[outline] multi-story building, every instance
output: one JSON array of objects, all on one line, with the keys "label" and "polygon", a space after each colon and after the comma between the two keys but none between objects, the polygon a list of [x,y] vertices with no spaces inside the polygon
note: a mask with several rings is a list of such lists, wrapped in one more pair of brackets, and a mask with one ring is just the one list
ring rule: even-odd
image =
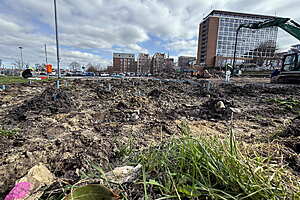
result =
[{"label": "multi-story building", "polygon": [[[204,18],[200,25],[199,30],[197,60],[197,64],[208,66],[223,66],[227,63],[232,63],[234,55],[236,32],[240,24],[245,24],[261,22],[267,20],[273,19],[275,17],[270,16],[251,14],[233,12],[214,10]],[[274,54],[276,46],[278,27],[271,27],[257,30],[252,29],[242,28],[239,31],[237,43],[236,56],[237,63],[246,63],[255,62],[259,58],[271,59]]]},{"label": "multi-story building", "polygon": [[137,64],[137,72],[140,73],[150,73],[150,69],[151,59],[149,55],[150,54],[141,53],[138,55]]},{"label": "multi-story building", "polygon": [[134,54],[122,53],[113,53],[113,71],[117,73],[123,73],[130,72],[135,69],[135,56]]},{"label": "multi-story building", "polygon": [[163,53],[155,53],[152,58],[151,63],[150,71],[153,75],[154,74],[161,72],[165,67],[165,63],[166,55]]},{"label": "multi-story building", "polygon": [[183,56],[179,56],[181,57],[178,57],[178,67],[180,67],[180,69],[185,69],[189,68],[191,62],[192,62],[196,60],[196,57]]},{"label": "multi-story building", "polygon": [[165,66],[164,70],[170,72],[170,71],[174,71],[175,64],[174,59],[175,58],[166,58],[165,61]]}]

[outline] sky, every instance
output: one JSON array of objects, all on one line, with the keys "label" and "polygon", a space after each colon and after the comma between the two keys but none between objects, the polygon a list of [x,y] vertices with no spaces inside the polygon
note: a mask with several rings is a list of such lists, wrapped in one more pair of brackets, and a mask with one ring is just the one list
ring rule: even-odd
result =
[{"label": "sky", "polygon": [[[72,62],[78,62],[83,65],[88,63],[99,64],[103,67],[112,64],[112,52],[136,53],[149,53],[162,52],[169,53],[170,57],[187,56],[196,56],[197,50],[198,28],[202,19],[213,9],[267,15],[273,15],[292,18],[300,24],[300,5],[299,0],[181,0],[57,0],[58,24],[61,65],[66,68]],[[20,59],[20,51],[18,47],[22,46],[24,62],[33,65],[37,63],[45,63],[44,45],[47,44],[48,62],[56,66],[56,52],[54,14],[54,5],[53,0],[0,0],[0,58],[5,65],[11,65]],[[299,42],[287,33],[279,30],[278,37],[278,49],[284,50]]]}]

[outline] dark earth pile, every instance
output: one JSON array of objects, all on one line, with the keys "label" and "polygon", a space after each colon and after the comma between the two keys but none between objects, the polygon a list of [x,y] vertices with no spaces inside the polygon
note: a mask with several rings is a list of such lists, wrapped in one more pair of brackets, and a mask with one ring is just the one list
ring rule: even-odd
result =
[{"label": "dark earth pile", "polygon": [[234,105],[233,101],[229,101],[225,99],[219,98],[210,98],[210,99],[201,105],[199,106],[191,106],[179,107],[170,111],[167,113],[168,119],[174,120],[175,119],[179,119],[182,117],[193,120],[199,120],[203,119],[208,120],[229,120],[231,117],[232,113],[232,109]]},{"label": "dark earth pile", "polygon": [[282,136],[296,136],[296,137],[300,136],[300,116],[296,117],[295,119],[293,119],[291,124],[287,128],[284,132]]},{"label": "dark earth pile", "polygon": [[65,90],[53,88],[46,88],[41,95],[36,96],[29,100],[25,102],[20,106],[13,109],[10,114],[9,118],[11,118],[17,121],[22,121],[26,120],[27,116],[30,114],[43,114],[41,113],[48,115],[62,113],[67,113],[71,111],[71,110],[74,106],[71,93]]},{"label": "dark earth pile", "polygon": [[272,94],[289,95],[293,95],[300,94],[300,87],[295,86],[291,85],[276,85],[272,86],[268,84],[247,84],[243,85],[227,84],[221,84],[220,87],[224,88],[225,93],[229,95],[230,96],[248,96],[253,97],[258,96],[263,93],[266,94]]}]

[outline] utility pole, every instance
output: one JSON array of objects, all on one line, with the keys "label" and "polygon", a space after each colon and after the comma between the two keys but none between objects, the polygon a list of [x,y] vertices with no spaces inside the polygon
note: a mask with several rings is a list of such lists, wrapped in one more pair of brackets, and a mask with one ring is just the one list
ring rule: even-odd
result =
[{"label": "utility pole", "polygon": [[47,47],[45,43],[45,54],[46,64],[48,64],[47,55]]},{"label": "utility pole", "polygon": [[24,64],[23,59],[22,51],[23,47],[20,46],[19,48],[20,50],[21,55],[20,53],[21,57],[21,67],[23,70],[23,62]]},{"label": "utility pole", "polygon": [[58,78],[62,77],[60,75],[60,64],[59,51],[59,47],[58,32],[57,17],[57,13],[56,0],[54,0],[54,5],[55,19],[55,23],[56,37],[56,41],[57,57],[57,62]]}]

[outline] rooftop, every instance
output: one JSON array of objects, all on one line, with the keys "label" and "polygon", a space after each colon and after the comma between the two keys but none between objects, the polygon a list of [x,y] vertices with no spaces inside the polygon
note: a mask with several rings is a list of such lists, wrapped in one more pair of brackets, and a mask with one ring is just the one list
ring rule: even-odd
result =
[{"label": "rooftop", "polygon": [[242,13],[238,12],[226,11],[218,10],[214,10],[210,12],[204,19],[205,19],[210,16],[216,14],[232,15],[240,16],[249,17],[254,17],[269,18],[275,18],[275,16],[272,16],[257,14]]}]

